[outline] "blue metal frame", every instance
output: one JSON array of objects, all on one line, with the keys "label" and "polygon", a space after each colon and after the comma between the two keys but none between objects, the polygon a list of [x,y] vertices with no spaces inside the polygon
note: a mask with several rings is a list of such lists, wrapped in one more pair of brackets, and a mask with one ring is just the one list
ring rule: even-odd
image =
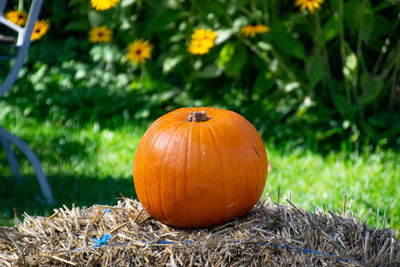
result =
[{"label": "blue metal frame", "polygon": [[[21,27],[12,23],[6,19],[3,15],[8,0],[0,0],[0,23],[17,32],[18,36],[15,46],[15,59],[14,64],[8,75],[0,86],[0,98],[9,90],[15,81],[24,61],[29,49],[31,36],[42,6],[43,0],[33,0],[29,12],[28,18],[25,27]],[[25,142],[0,126],[0,142],[3,146],[13,175],[19,180],[23,182],[22,176],[21,176],[16,158],[11,146],[12,143],[24,153],[31,163],[37,176],[38,181],[42,192],[48,205],[54,204],[54,200],[52,192],[39,160],[35,154]]]}]

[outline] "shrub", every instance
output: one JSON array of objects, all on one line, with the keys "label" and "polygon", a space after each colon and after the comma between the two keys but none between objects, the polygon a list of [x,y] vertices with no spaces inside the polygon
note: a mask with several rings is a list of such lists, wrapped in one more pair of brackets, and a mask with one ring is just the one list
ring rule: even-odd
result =
[{"label": "shrub", "polygon": [[[95,118],[109,117],[126,112],[134,118],[152,119],[167,111],[181,106],[198,105],[223,107],[238,111],[250,119],[264,136],[278,140],[290,138],[316,147],[325,146],[329,148],[339,140],[346,140],[350,143],[382,145],[400,145],[400,90],[399,83],[400,59],[399,16],[400,6],[397,1],[336,0],[259,1],[255,0],[225,1],[138,1],[132,0],[110,1],[116,5],[104,10],[96,10],[87,0],[56,1],[44,8],[43,14],[50,16],[52,27],[49,36],[33,47],[27,70],[27,81],[19,81],[12,97],[26,95],[31,86],[25,86],[28,81],[36,90],[33,106],[39,106],[40,112],[55,114],[54,109],[63,109],[62,115],[69,112],[81,120],[90,114]],[[144,61],[138,64],[127,60],[128,46],[139,39],[146,40],[151,49]],[[90,30],[105,25],[113,34],[104,42],[89,43],[88,36]],[[42,67],[47,69],[39,83],[34,82]],[[317,8],[311,8],[305,4],[310,1],[316,3]],[[193,34],[201,28],[209,34]]]}]

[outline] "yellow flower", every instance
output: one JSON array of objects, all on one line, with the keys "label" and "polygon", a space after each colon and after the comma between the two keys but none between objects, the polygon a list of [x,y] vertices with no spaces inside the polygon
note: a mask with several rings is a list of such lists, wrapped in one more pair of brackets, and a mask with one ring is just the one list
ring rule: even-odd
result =
[{"label": "yellow flower", "polygon": [[208,53],[210,49],[210,44],[206,41],[195,40],[191,40],[188,46],[188,50],[191,54],[196,55],[203,55]]},{"label": "yellow flower", "polygon": [[91,43],[107,43],[111,41],[112,40],[113,32],[113,31],[106,26],[98,26],[100,27],[95,27],[90,30],[89,34],[89,38],[88,38]]},{"label": "yellow flower", "polygon": [[270,28],[267,26],[260,24],[258,24],[254,26],[255,28],[255,32],[258,34],[262,34],[266,33],[270,31]]},{"label": "yellow flower", "polygon": [[300,6],[300,10],[303,11],[306,9],[307,9],[312,13],[313,13],[315,9],[321,9],[321,5],[323,2],[323,0],[296,0],[295,5],[296,6]]},{"label": "yellow flower", "polygon": [[48,32],[50,25],[48,21],[43,19],[41,20],[37,20],[34,27],[31,38],[31,41],[34,41],[40,39]]},{"label": "yellow flower", "polygon": [[5,15],[6,19],[15,24],[19,26],[25,26],[27,19],[28,16],[26,12],[21,12],[16,10],[12,10],[5,13]]},{"label": "yellow flower", "polygon": [[256,33],[254,25],[249,24],[249,25],[244,26],[240,31],[245,37],[255,37]]},{"label": "yellow flower", "polygon": [[192,40],[196,40],[200,41],[207,40],[212,42],[213,44],[217,36],[217,34],[209,29],[205,30],[206,29],[196,29],[193,33],[191,37]]},{"label": "yellow flower", "polygon": [[90,0],[91,4],[94,9],[102,11],[102,10],[106,10],[115,7],[116,5],[120,0]]},{"label": "yellow flower", "polygon": [[214,43],[217,37],[217,34],[209,29],[205,30],[206,29],[196,29],[193,33],[191,37],[191,40],[188,45],[188,50],[191,54],[200,55],[207,54],[209,51],[214,45]]},{"label": "yellow flower", "polygon": [[126,57],[129,61],[133,62],[137,65],[145,63],[147,59],[151,58],[151,54],[153,47],[153,45],[147,40],[140,39],[136,40],[128,46],[128,51],[126,55]]},{"label": "yellow flower", "polygon": [[239,31],[246,37],[255,37],[256,34],[262,34],[270,31],[270,28],[267,26],[260,24],[254,25],[250,24],[245,26]]}]

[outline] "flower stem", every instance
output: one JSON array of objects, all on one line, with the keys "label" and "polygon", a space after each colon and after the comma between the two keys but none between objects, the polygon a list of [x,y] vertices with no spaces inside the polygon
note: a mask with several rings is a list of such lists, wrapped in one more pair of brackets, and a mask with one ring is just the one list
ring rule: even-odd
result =
[{"label": "flower stem", "polygon": [[321,56],[326,69],[324,80],[326,86],[327,85],[332,76],[329,61],[328,53],[325,41],[323,40],[322,39],[321,20],[320,21],[319,11],[315,12],[315,20],[316,32],[317,34],[315,35],[316,39],[314,40],[318,48],[318,52]]},{"label": "flower stem", "polygon": [[18,5],[18,10],[19,12],[23,12],[24,10],[23,0],[19,0]]},{"label": "flower stem", "polygon": [[345,49],[344,30],[344,7],[343,0],[339,0],[339,16],[341,23],[341,29],[339,34],[340,42],[340,50],[342,65],[342,71],[344,83],[346,94],[347,104],[351,106],[352,101],[349,84],[346,78],[344,71],[344,66],[346,63],[346,53]]}]

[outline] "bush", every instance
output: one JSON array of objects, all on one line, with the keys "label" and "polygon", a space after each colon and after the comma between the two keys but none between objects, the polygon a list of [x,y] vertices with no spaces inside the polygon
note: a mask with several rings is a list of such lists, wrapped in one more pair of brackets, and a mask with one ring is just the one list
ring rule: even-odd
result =
[{"label": "bush", "polygon": [[[323,2],[320,9],[302,11],[294,3],[303,1],[258,1],[254,0],[226,1],[155,1],[120,0],[115,7],[102,11],[94,9],[87,0],[55,1],[43,7],[43,16],[49,16],[52,24],[51,32],[45,39],[33,45],[25,72],[27,79],[20,79],[7,101],[22,104],[31,115],[38,116],[49,113],[57,119],[84,121],[89,117],[96,120],[114,117],[131,117],[137,119],[152,119],[174,108],[192,105],[210,105],[236,110],[251,120],[265,137],[279,141],[289,138],[316,148],[331,149],[339,140],[364,145],[400,145],[400,57],[399,18],[400,6],[397,1],[333,0]],[[127,61],[128,45],[139,39],[148,40],[152,47],[151,56],[143,65]],[[196,29],[208,29],[218,35],[206,52],[195,54],[187,49],[193,42],[193,34]],[[113,38],[107,43],[89,43],[88,32],[97,26],[106,26],[113,31]],[[260,32],[254,31],[255,25],[266,27]]]}]

